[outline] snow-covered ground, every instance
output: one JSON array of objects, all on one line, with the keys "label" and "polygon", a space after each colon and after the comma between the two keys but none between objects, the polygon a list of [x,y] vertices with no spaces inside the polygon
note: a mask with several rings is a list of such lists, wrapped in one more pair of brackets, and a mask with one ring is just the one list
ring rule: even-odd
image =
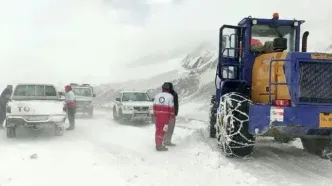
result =
[{"label": "snow-covered ground", "polygon": [[[178,146],[170,148],[168,152],[156,152],[154,148],[154,126],[150,124],[140,126],[119,124],[113,121],[110,113],[100,110],[93,119],[77,119],[77,130],[67,132],[61,137],[53,137],[44,133],[21,131],[16,139],[7,139],[1,130],[0,145],[0,186],[57,186],[90,185],[107,186],[112,185],[173,186],[195,185],[200,186],[241,185],[266,186],[283,185],[287,186],[304,185],[332,185],[332,167],[330,162],[303,152],[301,144],[297,141],[292,144],[278,144],[269,139],[262,139],[258,141],[255,152],[252,157],[245,159],[230,159],[222,156],[214,140],[208,138],[207,127],[206,123],[194,120],[179,119],[174,134],[174,141]],[[199,109],[192,111],[198,113]]]}]

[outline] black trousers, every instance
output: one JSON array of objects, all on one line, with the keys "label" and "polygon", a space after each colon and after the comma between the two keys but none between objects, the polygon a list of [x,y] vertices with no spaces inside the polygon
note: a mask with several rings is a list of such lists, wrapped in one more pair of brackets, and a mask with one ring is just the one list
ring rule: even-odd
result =
[{"label": "black trousers", "polygon": [[70,128],[75,128],[75,120],[76,108],[67,108],[67,113],[70,126]]},{"label": "black trousers", "polygon": [[0,98],[0,125],[1,125],[0,127],[2,127],[3,122],[6,118],[6,101]]}]

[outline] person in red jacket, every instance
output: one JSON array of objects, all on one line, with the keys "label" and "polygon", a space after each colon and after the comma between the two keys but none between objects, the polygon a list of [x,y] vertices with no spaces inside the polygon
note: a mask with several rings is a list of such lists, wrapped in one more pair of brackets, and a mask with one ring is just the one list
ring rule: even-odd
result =
[{"label": "person in red jacket", "polygon": [[65,97],[66,107],[68,118],[70,124],[69,128],[66,129],[68,130],[73,130],[75,127],[75,123],[76,105],[76,97],[72,90],[72,87],[70,85],[66,85],[68,86],[65,86],[65,92],[66,90]]},{"label": "person in red jacket", "polygon": [[163,144],[164,138],[166,133],[168,129],[168,124],[172,122],[175,118],[174,107],[174,100],[173,96],[169,92],[171,88],[169,83],[164,83],[162,86],[162,92],[157,94],[154,99],[153,110],[154,115],[155,119],[155,124],[156,128],[155,135],[156,150],[159,151],[167,151],[168,149]]}]

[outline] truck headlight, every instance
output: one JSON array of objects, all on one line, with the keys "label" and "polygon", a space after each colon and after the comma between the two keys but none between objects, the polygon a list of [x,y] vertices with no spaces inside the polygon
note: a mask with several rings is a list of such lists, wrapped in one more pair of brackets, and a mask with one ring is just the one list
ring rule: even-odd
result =
[{"label": "truck headlight", "polygon": [[123,106],[123,109],[126,110],[133,110],[133,107],[131,106]]}]

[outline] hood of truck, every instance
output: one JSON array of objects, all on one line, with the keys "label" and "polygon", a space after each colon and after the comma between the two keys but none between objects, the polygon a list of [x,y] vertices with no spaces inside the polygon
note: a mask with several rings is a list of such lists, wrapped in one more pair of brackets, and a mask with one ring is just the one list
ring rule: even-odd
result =
[{"label": "hood of truck", "polygon": [[153,105],[153,102],[147,101],[131,101],[129,102],[123,102],[121,103],[125,106],[142,107],[148,107]]},{"label": "hood of truck", "polygon": [[8,103],[8,107],[10,107],[11,113],[7,113],[7,115],[62,115],[66,114],[63,110],[65,102],[64,101],[42,100],[24,100],[20,101],[11,101]]}]

